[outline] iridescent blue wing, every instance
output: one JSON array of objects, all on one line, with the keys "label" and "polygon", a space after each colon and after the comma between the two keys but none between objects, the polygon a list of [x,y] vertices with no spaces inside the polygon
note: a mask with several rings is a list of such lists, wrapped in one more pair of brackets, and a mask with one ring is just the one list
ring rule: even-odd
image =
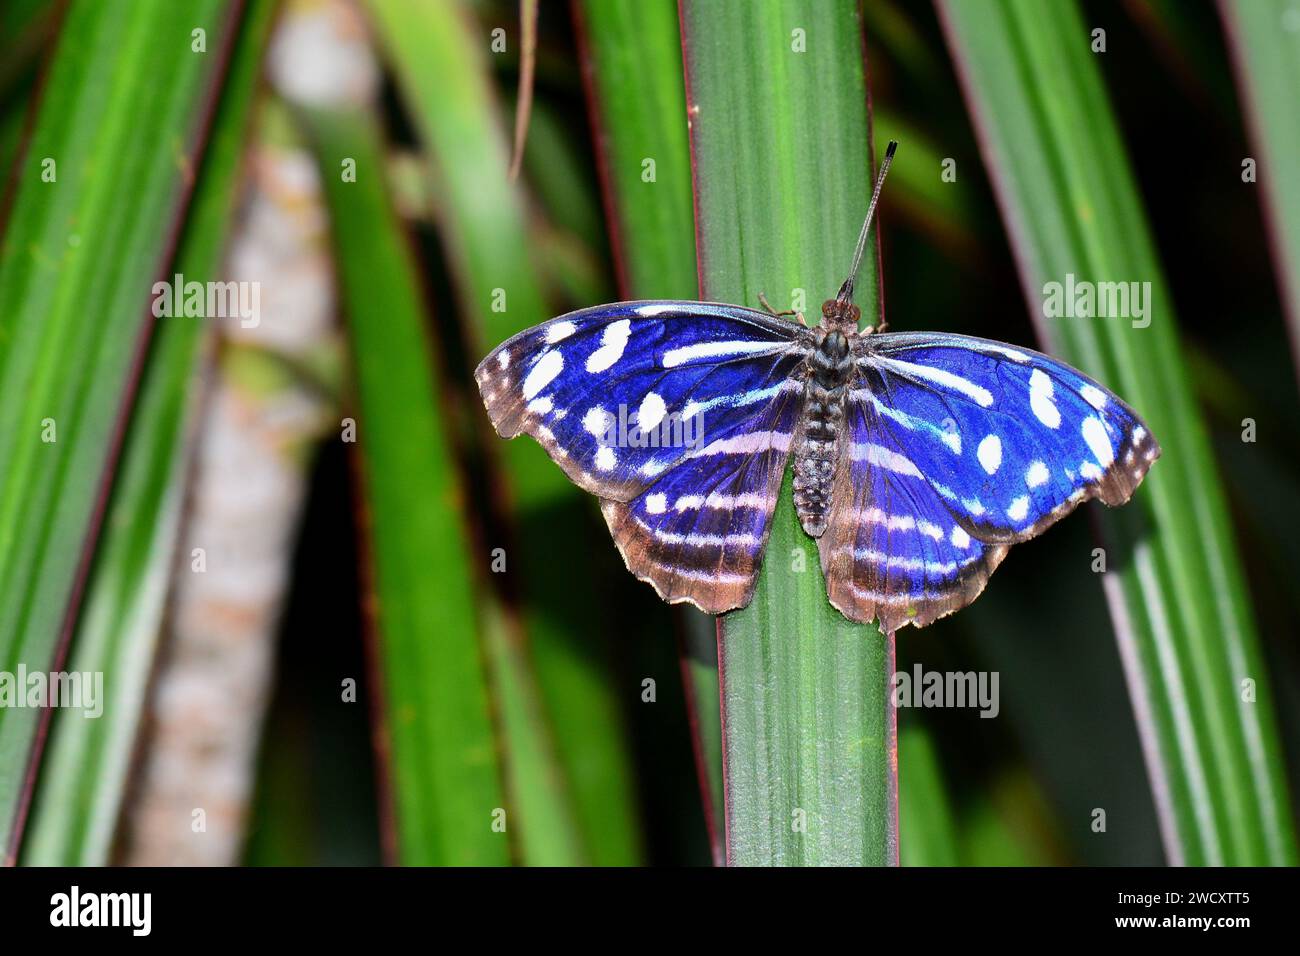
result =
[{"label": "iridescent blue wing", "polygon": [[532,434],[575,483],[602,498],[602,509],[628,568],[671,601],[690,601],[715,614],[744,604],[749,600],[802,399],[802,385],[792,377],[803,360],[808,332],[802,327],[747,308],[706,303],[653,301],[621,303],[574,312],[519,334],[493,351],[475,372],[488,414],[502,437]]},{"label": "iridescent blue wing", "polygon": [[848,402],[841,435],[839,461],[827,531],[817,540],[829,601],[848,618],[861,622],[876,620],[889,633],[906,624],[923,626],[974,601],[1005,554],[1007,545],[986,543],[972,536],[953,515],[876,407],[856,397]]},{"label": "iridescent blue wing", "polygon": [[629,502],[704,439],[745,429],[782,390],[800,388],[788,379],[802,358],[798,325],[753,310],[709,303],[651,301],[618,303],[573,312],[520,333],[491,352],[474,372],[488,413],[499,434],[508,439],[525,432],[535,437],[574,483],[602,498]]},{"label": "iridescent blue wing", "polygon": [[[1161,450],[1145,425],[1117,396],[1077,371],[1043,354],[986,340],[939,333],[893,333],[866,338],[849,404],[852,440],[870,464],[849,482],[865,481],[875,497],[862,506],[880,510],[885,530],[855,527],[852,514],[841,509],[822,554],[833,602],[853,618],[875,611],[887,625],[925,624],[974,600],[1005,553],[1005,546],[1034,536],[1090,497],[1115,506],[1128,500]],[[908,535],[901,527],[910,521],[927,533]]]},{"label": "iridescent blue wing", "polygon": [[1161,450],[1146,426],[1121,399],[1075,369],[1041,353],[972,337],[932,333],[897,333],[868,338],[869,357],[858,365],[862,376],[855,397],[870,404],[963,526],[983,540],[1008,543],[1030,539],[1084,500],[1096,497],[1112,507],[1127,502]]},{"label": "iridescent blue wing", "polygon": [[714,615],[749,604],[769,535],[771,514],[777,500],[802,405],[802,390],[784,389],[764,405],[755,416],[720,432],[712,429],[702,447],[691,452],[630,502],[602,501],[602,510],[627,567],[639,578],[652,584],[662,599],[675,603],[688,602]]}]

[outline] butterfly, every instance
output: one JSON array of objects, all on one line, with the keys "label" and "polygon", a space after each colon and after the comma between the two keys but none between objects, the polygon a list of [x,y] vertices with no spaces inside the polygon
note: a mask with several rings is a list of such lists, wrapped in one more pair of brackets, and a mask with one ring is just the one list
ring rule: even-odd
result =
[{"label": "butterfly", "polygon": [[786,468],[793,459],[793,503],[804,531],[816,540],[830,603],[853,622],[877,621],[887,633],[907,624],[923,626],[974,601],[1013,543],[1028,540],[1092,497],[1114,507],[1128,501],[1161,450],[1144,422],[1118,396],[1071,367],[1036,351],[965,335],[860,328],[852,293],[872,217],[896,144],[891,142],[879,173],[848,276],[814,328],[775,312],[724,304],[666,300],[620,302],[572,312],[518,334],[490,352],[474,373],[488,414],[500,436],[532,435],[574,483],[599,497],[602,512],[627,567],[668,602],[688,602],[711,614],[746,606],[752,597]]}]

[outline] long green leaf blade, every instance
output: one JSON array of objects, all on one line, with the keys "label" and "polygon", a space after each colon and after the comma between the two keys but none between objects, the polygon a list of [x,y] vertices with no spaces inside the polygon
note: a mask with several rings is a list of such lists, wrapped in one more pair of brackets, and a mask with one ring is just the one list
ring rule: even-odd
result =
[{"label": "long green leaf blade", "polygon": [[[623,298],[692,300],[698,292],[690,154],[677,4],[671,0],[588,0],[574,8],[583,44],[584,64],[607,214]],[[721,735],[714,618],[683,606],[685,637],[682,667],[698,764],[715,862],[724,859]]]},{"label": "long green leaf blade", "polygon": [[[126,413],[134,366],[147,339],[151,286],[167,263],[222,70],[240,6],[205,0],[184,5],[148,0],[135,4],[129,17],[109,4],[76,3],[68,9],[42,91],[39,114],[19,169],[17,191],[0,252],[0,523],[0,671],[47,671],[59,661],[61,638],[69,634],[121,418]],[[0,707],[0,835],[12,860],[42,711],[30,708]],[[203,31],[204,51],[199,53],[195,31]]]},{"label": "long green leaf blade", "polygon": [[[1112,611],[1170,863],[1194,864],[1294,863],[1296,855],[1269,686],[1216,471],[1179,348],[1174,314],[1114,115],[1110,108],[1088,28],[1073,2],[1042,4],[1017,0],[942,0],[939,5],[1017,256],[1024,292],[1043,339],[1052,350],[1118,391],[1145,417],[1165,450],[1132,504],[1100,517],[1110,565],[1102,580]],[[1046,282],[1064,283],[1071,274],[1078,280],[1150,282],[1148,318],[1042,321]]]},{"label": "long green leaf blade", "polygon": [[[22,857],[26,865],[107,866],[159,634],[179,523],[190,434],[198,402],[202,346],[212,326],[182,317],[160,320],[135,407],[71,652],[69,671],[104,675],[102,717],[91,717],[78,710],[60,711],[55,717]],[[263,52],[275,8],[274,0],[253,0],[246,14],[173,270],[193,280],[219,279],[221,257],[238,196],[236,183]]]},{"label": "long green leaf blade", "polygon": [[[463,496],[445,428],[436,408],[437,389],[415,262],[385,190],[383,149],[377,128],[361,113],[312,109],[303,114],[318,154],[338,252],[341,288],[351,331],[359,413],[357,427],[371,548],[374,622],[383,682],[385,728],[391,747],[390,777],[399,857],[404,864],[501,865],[510,861],[507,829],[494,828],[494,815],[505,806],[475,604],[469,542],[458,511]],[[356,161],[355,182],[340,174],[347,159]]]},{"label": "long green leaf blade", "polygon": [[596,119],[596,142],[621,289],[629,296],[640,298],[691,299],[698,293],[689,144],[677,9],[672,0],[588,0],[580,5],[591,103]]},{"label": "long green leaf blade", "polygon": [[[821,300],[833,296],[845,272],[869,200],[872,177],[861,27],[856,4],[850,1],[713,4],[690,0],[681,7],[695,166],[697,236],[702,298],[754,305],[764,291],[777,307],[802,308],[816,320]],[[897,862],[894,722],[887,691],[893,644],[874,628],[852,625],[828,604],[815,545],[798,527],[787,474],[753,603],[722,621],[721,652],[728,858],[732,864],[892,864]],[[874,251],[868,251],[859,283],[859,305],[872,324],[881,311]]]},{"label": "long green leaf blade", "polygon": [[1252,181],[1258,181],[1272,240],[1273,260],[1289,322],[1295,363],[1300,370],[1300,181],[1295,174],[1300,145],[1300,10],[1285,0],[1220,0],[1220,7],[1255,148],[1259,151]]},{"label": "long green leaf blade", "polygon": [[[475,33],[471,11],[453,2],[422,3],[415,0],[369,0],[368,7],[433,166],[439,224],[477,358],[487,351],[478,345],[498,342],[549,317],[527,239],[522,196],[507,183],[508,146],[490,82],[488,30]],[[577,493],[536,442],[516,439],[500,450],[513,499],[518,545],[507,564],[523,590],[527,644],[583,838],[586,859],[601,866],[637,863],[642,855],[630,763],[615,687],[603,659],[606,649],[593,637],[591,597],[574,586],[571,569],[585,564],[589,543]],[[474,417],[484,436],[492,433],[485,415]]]}]

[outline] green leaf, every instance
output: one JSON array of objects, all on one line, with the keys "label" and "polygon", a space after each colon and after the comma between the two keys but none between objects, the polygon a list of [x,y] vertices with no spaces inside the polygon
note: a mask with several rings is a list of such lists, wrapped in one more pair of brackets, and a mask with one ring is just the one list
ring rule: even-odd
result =
[{"label": "green leaf", "polygon": [[[55,716],[23,850],[23,863],[31,865],[107,866],[162,622],[165,596],[175,554],[189,444],[199,397],[194,386],[201,381],[201,347],[212,327],[203,321],[181,317],[160,319],[132,417],[67,667],[73,673],[103,675],[102,716],[88,717],[79,709],[60,710]],[[193,281],[221,280],[221,256],[238,197],[236,183],[263,52],[276,4],[270,0],[255,0],[246,13],[173,269]]]},{"label": "green leaf", "polygon": [[921,726],[901,729],[898,738],[899,758],[901,766],[899,793],[899,830],[901,862],[907,866],[958,866],[957,827],[944,780],[938,752],[927,729]]},{"label": "green leaf", "polygon": [[[866,91],[857,4],[847,0],[715,5],[691,0],[681,7],[693,139],[701,298],[756,305],[758,292],[766,292],[775,307],[803,307],[815,321],[821,299],[832,297],[845,276],[870,195],[872,178]],[[815,545],[797,525],[787,474],[753,603],[722,620],[722,689],[726,755],[728,860],[735,864],[892,864],[897,861],[894,723],[887,691],[894,646],[873,627],[853,625],[828,604]],[[859,282],[859,303],[869,323],[881,315],[875,252],[868,250]]]},{"label": "green leaf", "polygon": [[[1117,511],[1100,513],[1109,570],[1102,576],[1135,709],[1167,854],[1172,864],[1254,864],[1295,862],[1296,855],[1271,696],[1217,472],[1181,355],[1171,297],[1162,275],[1114,115],[1109,106],[1089,29],[1073,2],[1044,4],[1019,0],[941,1],[940,9],[1009,229],[1031,312],[1039,323],[1040,336],[1055,353],[1112,387],[1142,414],[1165,450],[1131,504]],[[1079,280],[1150,282],[1150,325],[1123,319],[1044,320],[1040,292],[1047,282],[1064,282],[1070,273]]]},{"label": "green leaf", "polygon": [[[185,205],[238,7],[209,0],[180,5],[153,0],[135,4],[129,18],[109,4],[79,3],[68,8],[42,90],[40,109],[23,159],[0,255],[0,533],[0,671],[47,671],[59,663],[87,566],[119,424],[128,410],[135,361],[148,339],[151,286],[170,260],[171,242]],[[0,832],[7,860],[13,858],[43,711],[36,708],[0,707]],[[192,52],[192,30],[206,30],[207,53]]]},{"label": "green leaf", "polygon": [[587,0],[578,7],[584,22],[586,66],[591,78],[590,104],[595,117],[596,142],[621,290],[635,298],[693,299],[699,291],[694,239],[690,154],[677,11],[675,3],[641,0]]},{"label": "green leaf", "polygon": [[1300,11],[1287,0],[1222,0],[1220,6],[1256,154],[1252,157],[1257,187],[1242,183],[1240,189],[1260,188],[1271,237],[1272,255],[1289,324],[1295,362],[1300,368],[1300,183],[1295,174],[1296,160],[1300,153],[1300,47]]},{"label": "green leaf", "polygon": [[[460,517],[463,496],[445,428],[437,408],[438,386],[427,337],[417,267],[385,190],[384,158],[378,130],[363,114],[312,109],[303,114],[318,155],[333,228],[341,290],[351,332],[358,408],[357,435],[369,528],[373,623],[381,665],[383,709],[399,858],[404,864],[501,865],[511,858],[507,833],[493,827],[495,811],[505,806],[474,596],[472,550]],[[344,158],[355,160],[356,181],[348,181],[340,172]]]},{"label": "green leaf", "polygon": [[[453,3],[425,3],[414,0],[369,0],[368,6],[403,97],[430,158],[438,223],[477,360],[492,345],[549,317],[527,239],[522,195],[507,182],[508,146],[490,77],[488,30],[475,31],[471,12]],[[511,492],[517,547],[509,549],[508,568],[522,587],[528,648],[541,692],[540,708],[549,721],[588,860],[599,865],[632,864],[642,855],[630,760],[617,697],[598,629],[592,627],[591,595],[574,586],[571,569],[589,564],[591,510],[537,443],[527,440],[512,441],[500,448],[475,395],[475,429],[500,453]]]},{"label": "green leaf", "polygon": [[682,666],[689,722],[706,823],[714,865],[720,866],[725,863],[726,803],[724,771],[724,745],[721,721],[722,704],[720,683],[716,618],[693,609],[683,609],[684,633],[682,640]]},{"label": "green leaf", "polygon": [[[596,145],[621,294],[626,298],[695,299],[698,290],[690,152],[677,4],[671,0],[587,0],[575,8],[579,22]],[[714,618],[690,607],[681,607],[686,633],[683,672],[705,808],[716,863],[724,859],[721,728]]]}]

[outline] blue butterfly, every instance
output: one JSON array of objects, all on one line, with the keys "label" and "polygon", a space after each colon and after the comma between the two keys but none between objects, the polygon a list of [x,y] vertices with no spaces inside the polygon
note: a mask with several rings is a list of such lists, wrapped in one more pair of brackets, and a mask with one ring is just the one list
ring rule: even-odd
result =
[{"label": "blue butterfly", "polygon": [[792,458],[794,501],[803,529],[817,541],[829,602],[853,621],[877,620],[887,632],[907,624],[923,626],[974,601],[1013,543],[1030,539],[1090,497],[1112,506],[1127,502],[1161,450],[1147,427],[1120,398],[1071,367],[1035,351],[964,335],[859,330],[853,288],[879,192],[896,144],[889,144],[849,273],[835,298],[824,302],[820,326],[734,305],[677,301],[622,302],[572,312],[514,336],[490,353],[475,372],[487,413],[502,437],[531,434],[576,484],[598,496],[611,534],[629,569],[669,602],[688,602],[712,614],[745,606],[752,597],[785,469]]}]

